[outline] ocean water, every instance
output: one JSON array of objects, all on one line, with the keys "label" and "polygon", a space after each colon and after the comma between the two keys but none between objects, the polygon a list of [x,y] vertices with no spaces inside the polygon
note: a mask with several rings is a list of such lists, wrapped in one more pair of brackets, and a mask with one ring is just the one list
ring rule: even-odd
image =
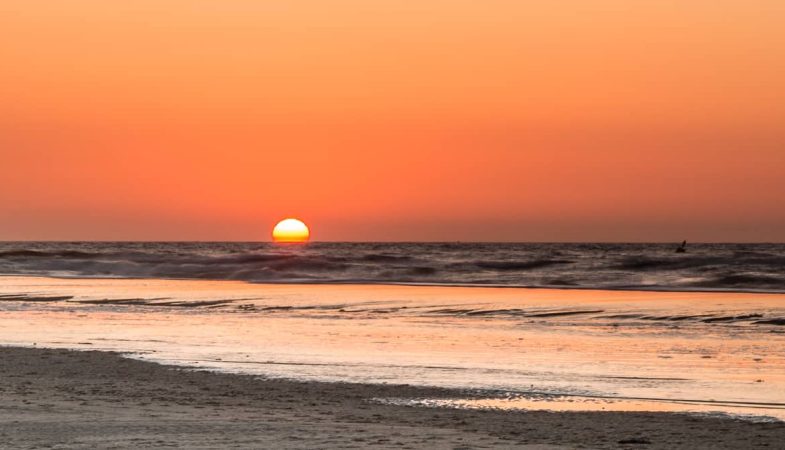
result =
[{"label": "ocean water", "polygon": [[89,277],[236,280],[259,283],[367,283],[506,286],[525,287],[651,290],[785,292],[785,244],[690,244],[686,253],[675,253],[676,244],[612,244],[590,243],[568,244],[450,243],[312,243],[305,245],[280,245],[263,243],[161,243],[0,242],[0,274]]},{"label": "ocean water", "polygon": [[759,420],[785,420],[785,245],[698,244],[688,246],[688,253],[675,253],[675,244],[489,244],[315,243],[301,246],[251,243],[1,243],[0,248],[0,344],[118,351],[135,358],[199,368],[302,380],[416,384],[456,388],[473,394],[451,399],[377,399],[373,401],[420,406],[572,410],[663,411],[731,415]]}]

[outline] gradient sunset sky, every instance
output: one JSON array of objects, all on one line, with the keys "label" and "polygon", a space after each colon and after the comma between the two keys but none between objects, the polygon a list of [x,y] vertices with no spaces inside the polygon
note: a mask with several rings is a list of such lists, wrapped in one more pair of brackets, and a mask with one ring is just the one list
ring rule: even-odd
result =
[{"label": "gradient sunset sky", "polygon": [[668,241],[785,241],[785,0],[539,0],[297,0],[275,1],[253,0],[2,0],[0,14],[0,240],[267,240],[275,221],[293,215],[309,223],[315,240]]}]

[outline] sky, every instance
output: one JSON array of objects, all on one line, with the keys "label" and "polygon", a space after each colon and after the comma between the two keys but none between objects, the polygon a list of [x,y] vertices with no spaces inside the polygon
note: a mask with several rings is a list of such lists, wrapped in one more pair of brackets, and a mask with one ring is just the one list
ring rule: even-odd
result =
[{"label": "sky", "polygon": [[785,241],[785,2],[778,0],[482,0],[285,0],[136,0],[128,3],[99,0],[3,0],[0,4],[0,240],[269,240],[271,227],[281,218],[296,216],[310,225],[313,240],[395,241]]}]

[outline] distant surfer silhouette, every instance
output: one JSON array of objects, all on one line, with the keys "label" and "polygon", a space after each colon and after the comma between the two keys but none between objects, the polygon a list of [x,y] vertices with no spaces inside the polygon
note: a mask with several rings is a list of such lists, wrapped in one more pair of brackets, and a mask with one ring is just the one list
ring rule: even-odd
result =
[{"label": "distant surfer silhouette", "polygon": [[686,248],[687,242],[688,241],[684,240],[681,245],[682,246],[677,247],[676,252],[677,253],[684,253],[686,252]]}]

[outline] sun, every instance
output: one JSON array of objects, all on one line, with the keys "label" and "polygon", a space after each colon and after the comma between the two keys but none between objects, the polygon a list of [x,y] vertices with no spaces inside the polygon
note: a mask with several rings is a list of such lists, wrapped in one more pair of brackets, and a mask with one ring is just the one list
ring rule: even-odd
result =
[{"label": "sun", "polygon": [[277,243],[303,243],[307,242],[310,236],[309,228],[300,220],[293,218],[289,218],[282,220],[273,228],[272,235],[273,241]]}]

